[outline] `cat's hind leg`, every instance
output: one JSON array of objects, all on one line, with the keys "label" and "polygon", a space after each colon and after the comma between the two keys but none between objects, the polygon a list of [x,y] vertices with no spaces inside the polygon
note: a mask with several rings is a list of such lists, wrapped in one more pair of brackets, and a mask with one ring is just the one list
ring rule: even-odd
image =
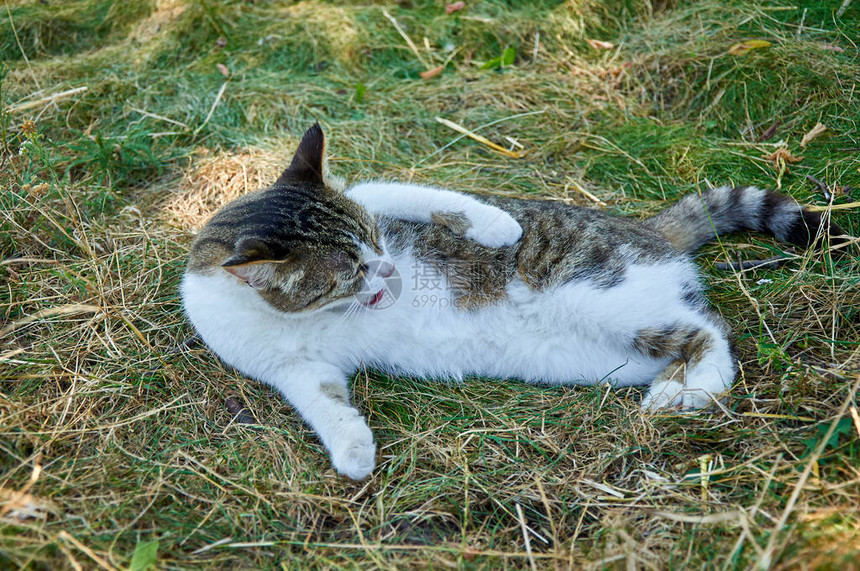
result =
[{"label": "cat's hind leg", "polygon": [[686,362],[680,359],[671,362],[652,382],[648,391],[641,404],[643,410],[654,410],[675,405],[680,403],[685,386],[686,374]]},{"label": "cat's hind leg", "polygon": [[716,396],[730,388],[735,375],[735,365],[726,335],[719,325],[712,323],[685,326],[679,325],[641,330],[634,341],[634,348],[641,353],[656,358],[672,357],[673,361],[655,378],[642,402],[643,410],[657,410],[662,408],[679,406],[684,409],[700,409],[712,404]]}]

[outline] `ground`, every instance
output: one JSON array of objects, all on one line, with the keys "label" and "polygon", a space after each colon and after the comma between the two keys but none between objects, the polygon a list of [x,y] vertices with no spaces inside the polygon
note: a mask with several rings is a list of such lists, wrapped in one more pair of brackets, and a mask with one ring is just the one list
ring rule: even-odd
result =
[{"label": "ground", "polygon": [[[732,182],[780,189],[801,203],[825,209],[852,235],[860,234],[860,114],[860,6],[850,1],[472,0],[448,15],[444,1],[341,2],[22,0],[5,3],[0,14],[0,135],[0,567],[40,569],[202,568],[277,569],[857,568],[860,555],[860,430],[856,394],[860,370],[860,267],[856,247],[795,252],[763,236],[730,236],[698,253],[712,302],[733,328],[741,374],[721,409],[695,414],[640,415],[641,390],[526,386],[511,381],[473,379],[459,385],[420,382],[361,371],[351,386],[379,444],[378,466],[371,478],[359,484],[337,476],[319,442],[278,395],[223,365],[206,349],[183,342],[191,336],[176,290],[193,233],[221,203],[274,180],[306,128],[318,119],[328,134],[332,171],[352,181],[377,177],[440,184],[470,191],[552,199],[637,217],[649,216],[682,194]],[[779,268],[725,270],[719,262],[789,256]],[[509,152],[500,152],[437,121],[437,117],[478,133]]]}]

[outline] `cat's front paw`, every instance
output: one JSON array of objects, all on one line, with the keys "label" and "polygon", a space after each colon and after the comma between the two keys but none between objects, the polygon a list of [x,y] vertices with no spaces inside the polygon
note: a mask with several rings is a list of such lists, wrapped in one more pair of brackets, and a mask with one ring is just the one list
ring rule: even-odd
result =
[{"label": "cat's front paw", "polygon": [[376,449],[372,434],[369,428],[363,423],[359,426],[351,427],[349,433],[333,446],[331,453],[332,463],[337,472],[354,480],[362,480],[369,476],[375,467],[375,461]]},{"label": "cat's front paw", "polygon": [[472,226],[466,233],[466,237],[482,245],[492,248],[498,248],[512,245],[518,241],[522,235],[523,231],[519,223],[509,213],[494,207],[488,207],[468,216]]}]

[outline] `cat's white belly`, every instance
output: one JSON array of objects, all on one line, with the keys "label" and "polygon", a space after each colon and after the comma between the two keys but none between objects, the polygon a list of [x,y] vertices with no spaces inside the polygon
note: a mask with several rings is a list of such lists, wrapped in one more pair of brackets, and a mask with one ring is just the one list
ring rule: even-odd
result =
[{"label": "cat's white belly", "polygon": [[518,279],[509,286],[507,299],[499,303],[473,311],[462,311],[453,307],[451,294],[445,286],[435,291],[437,303],[423,303],[427,291],[406,287],[394,306],[369,312],[367,319],[373,323],[362,357],[367,364],[395,373],[432,378],[461,378],[472,375],[519,379],[532,382],[576,384],[591,384],[605,380],[621,386],[650,383],[670,360],[646,357],[633,349],[633,341],[638,330],[672,323],[690,313],[680,301],[679,275],[695,280],[695,271],[686,264],[674,262],[665,267],[631,266],[623,283],[604,290],[588,282],[575,282],[544,292],[534,292]]},{"label": "cat's white belly", "polygon": [[449,335],[444,339],[428,335],[426,329],[421,335],[408,340],[406,335],[380,339],[381,344],[368,352],[368,364],[390,372],[411,376],[445,379],[461,379],[467,376],[482,376],[494,378],[515,378],[530,382],[554,384],[594,384],[604,380],[618,385],[647,384],[668,364],[668,360],[655,360],[635,354],[629,344],[609,343],[596,338],[568,335],[524,327],[516,331],[502,329],[488,330],[473,323],[464,326],[461,320],[462,334]]}]

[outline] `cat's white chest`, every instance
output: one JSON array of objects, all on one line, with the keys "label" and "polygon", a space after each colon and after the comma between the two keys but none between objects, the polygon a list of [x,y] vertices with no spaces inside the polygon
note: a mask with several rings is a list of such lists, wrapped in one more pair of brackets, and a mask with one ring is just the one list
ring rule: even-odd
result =
[{"label": "cat's white chest", "polygon": [[272,308],[252,289],[225,272],[218,271],[211,275],[187,273],[182,281],[182,296],[186,313],[205,343],[224,361],[247,375],[261,380],[276,370],[304,361],[317,361],[337,363],[345,369],[349,366],[339,340],[328,338],[330,326],[313,319],[291,317]]}]

